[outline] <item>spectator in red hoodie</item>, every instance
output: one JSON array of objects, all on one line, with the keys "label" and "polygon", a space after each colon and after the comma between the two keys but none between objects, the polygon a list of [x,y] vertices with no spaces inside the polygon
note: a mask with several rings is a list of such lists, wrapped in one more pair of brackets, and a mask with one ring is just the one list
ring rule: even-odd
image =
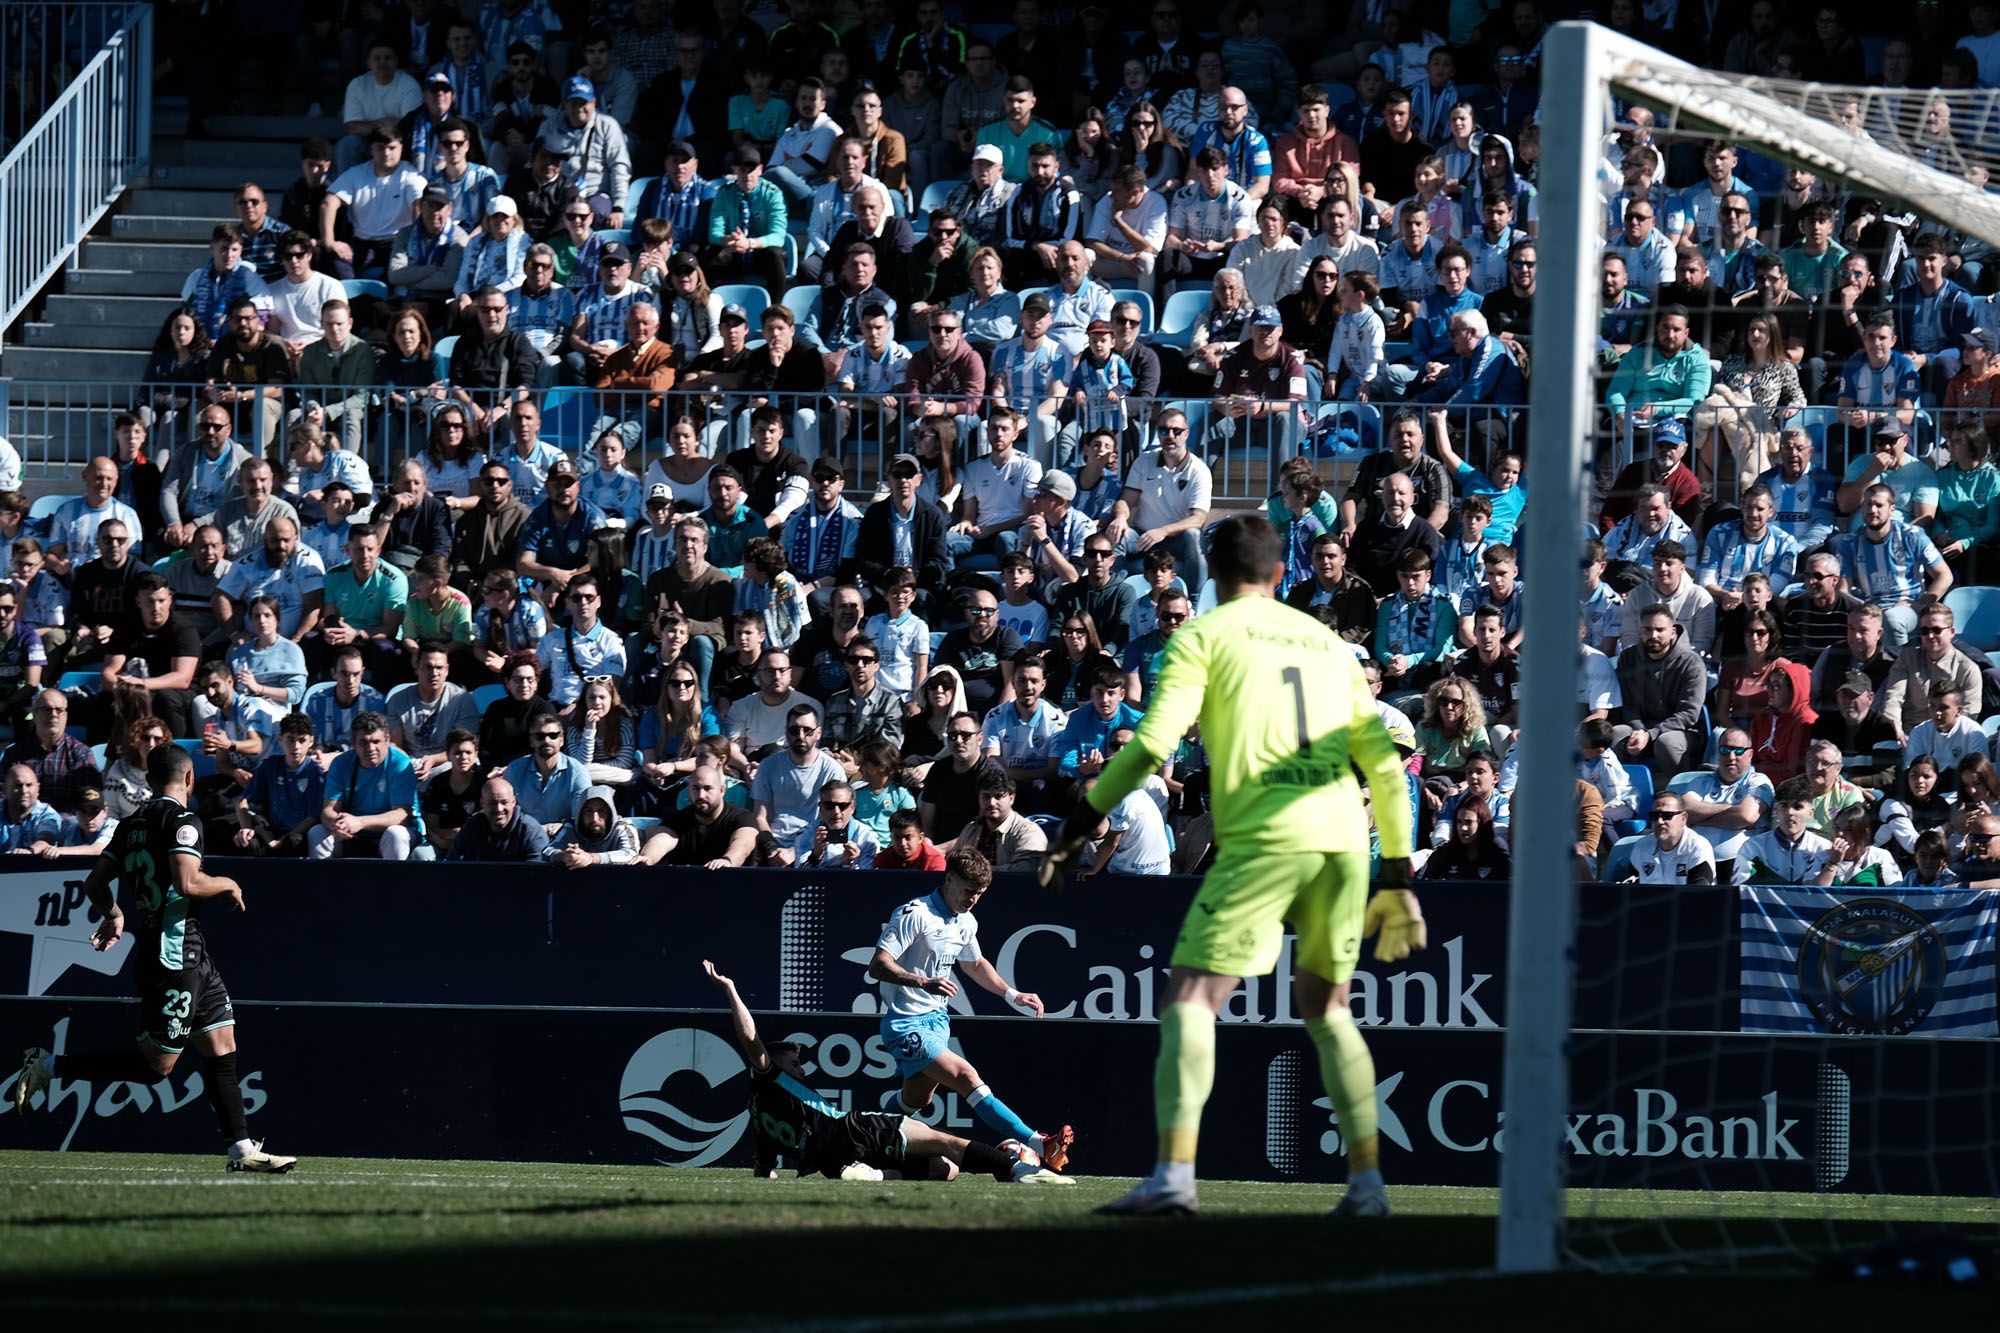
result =
[{"label": "spectator in red hoodie", "polygon": [[1804,665],[1784,660],[1775,663],[1768,679],[1768,701],[1751,723],[1755,768],[1777,784],[1804,773],[1808,750],[1812,743],[1812,727],[1819,717],[1810,704],[1811,691],[1810,672]]},{"label": "spectator in red hoodie", "polygon": [[874,869],[940,871],[945,869],[945,854],[925,836],[917,811],[913,809],[899,810],[890,819],[890,838],[877,854]]}]

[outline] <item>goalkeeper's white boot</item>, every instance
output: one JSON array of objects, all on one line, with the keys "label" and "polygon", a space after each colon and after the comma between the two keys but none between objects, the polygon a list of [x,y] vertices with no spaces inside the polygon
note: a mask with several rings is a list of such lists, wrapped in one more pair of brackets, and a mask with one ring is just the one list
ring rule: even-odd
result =
[{"label": "goalkeeper's white boot", "polygon": [[244,1140],[231,1146],[226,1162],[226,1171],[273,1174],[284,1174],[293,1170],[297,1161],[296,1157],[281,1156],[265,1152],[261,1141]]},{"label": "goalkeeper's white boot", "polygon": [[1127,1195],[1096,1210],[1099,1214],[1121,1216],[1192,1216],[1198,1209],[1198,1201],[1192,1180],[1184,1185],[1168,1182],[1156,1174],[1143,1180]]},{"label": "goalkeeper's white boot", "polygon": [[1329,1215],[1335,1219],[1379,1219],[1391,1216],[1391,1209],[1385,1188],[1378,1185],[1371,1187],[1350,1187]]},{"label": "goalkeeper's white boot", "polygon": [[45,1068],[46,1052],[37,1046],[26,1049],[19,1076],[11,1093],[14,1110],[18,1113],[28,1111],[33,1094],[45,1090],[51,1078]]}]

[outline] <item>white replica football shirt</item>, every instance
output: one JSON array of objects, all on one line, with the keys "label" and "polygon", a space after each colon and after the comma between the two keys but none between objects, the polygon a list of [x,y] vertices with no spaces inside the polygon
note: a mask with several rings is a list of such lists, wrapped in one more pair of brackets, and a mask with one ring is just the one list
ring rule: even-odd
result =
[{"label": "white replica football shirt", "polygon": [[[951,914],[940,892],[904,904],[886,923],[876,945],[907,971],[925,977],[944,975],[959,961],[978,962],[983,956],[977,940],[977,921],[971,913]],[[883,981],[880,994],[886,1013],[913,1015],[945,1009],[948,998],[908,986]]]}]

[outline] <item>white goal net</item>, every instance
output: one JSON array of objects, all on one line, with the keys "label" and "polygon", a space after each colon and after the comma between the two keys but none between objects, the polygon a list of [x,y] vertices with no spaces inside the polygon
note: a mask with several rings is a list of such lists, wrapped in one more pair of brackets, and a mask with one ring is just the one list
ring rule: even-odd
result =
[{"label": "white goal net", "polygon": [[[1577,1265],[1803,1266],[1886,1239],[1933,1231],[1992,1242],[2000,1231],[2000,1036],[1994,1024],[1996,892],[1918,891],[1868,882],[1793,885],[1761,865],[1754,884],[1681,884],[1576,884],[1571,847],[1559,836],[1516,840],[1511,922],[1500,1267],[1513,1272]],[[1541,266],[1529,448],[1535,492],[1522,531],[1529,550],[1567,550],[1596,503],[1591,484],[1604,427],[1598,270],[1629,190],[1660,202],[1660,221],[1708,246],[1715,215],[1701,216],[1709,148],[1726,142],[1739,179],[1715,183],[1711,197],[1749,193],[1770,250],[1806,249],[1794,275],[1827,262],[1805,222],[1828,204],[1831,245],[1868,254],[1875,280],[1868,305],[1921,327],[1897,302],[1918,271],[1914,256],[1942,244],[1975,324],[1996,326],[2000,200],[1993,192],[2000,105],[1992,91],[1835,86],[1709,72],[1587,24],[1557,24],[1545,49],[1540,168]],[[1575,610],[1547,597],[1528,608],[1514,828],[1574,828],[1579,671]],[[1921,389],[1924,461],[1948,466],[1955,427],[1938,379]],[[1838,381],[1796,420],[1810,432],[1818,462],[1840,476],[1849,455],[1827,456],[1827,431],[1844,429]],[[1707,710],[1683,772],[1656,771],[1649,786],[1664,796],[1717,764]],[[1646,876],[1668,857],[1631,865],[1643,819],[1629,829],[1616,877]],[[1829,283],[1798,293],[1810,307],[1841,298]],[[1960,593],[1961,642],[1973,646],[1964,609],[1989,595]],[[1653,149],[1655,178],[1626,168]]]}]

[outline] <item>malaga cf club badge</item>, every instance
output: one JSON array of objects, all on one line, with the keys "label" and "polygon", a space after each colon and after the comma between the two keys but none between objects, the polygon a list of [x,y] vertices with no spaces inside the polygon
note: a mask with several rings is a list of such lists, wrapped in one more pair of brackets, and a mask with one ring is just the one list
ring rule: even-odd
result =
[{"label": "malaga cf club badge", "polygon": [[1912,1031],[1926,1019],[1941,998],[1946,972],[1942,937],[1921,913],[1898,901],[1868,898],[1843,903],[1822,915],[1808,930],[1798,953],[1798,977],[1801,994],[1824,1030],[1841,1035],[1899,1035]]}]

